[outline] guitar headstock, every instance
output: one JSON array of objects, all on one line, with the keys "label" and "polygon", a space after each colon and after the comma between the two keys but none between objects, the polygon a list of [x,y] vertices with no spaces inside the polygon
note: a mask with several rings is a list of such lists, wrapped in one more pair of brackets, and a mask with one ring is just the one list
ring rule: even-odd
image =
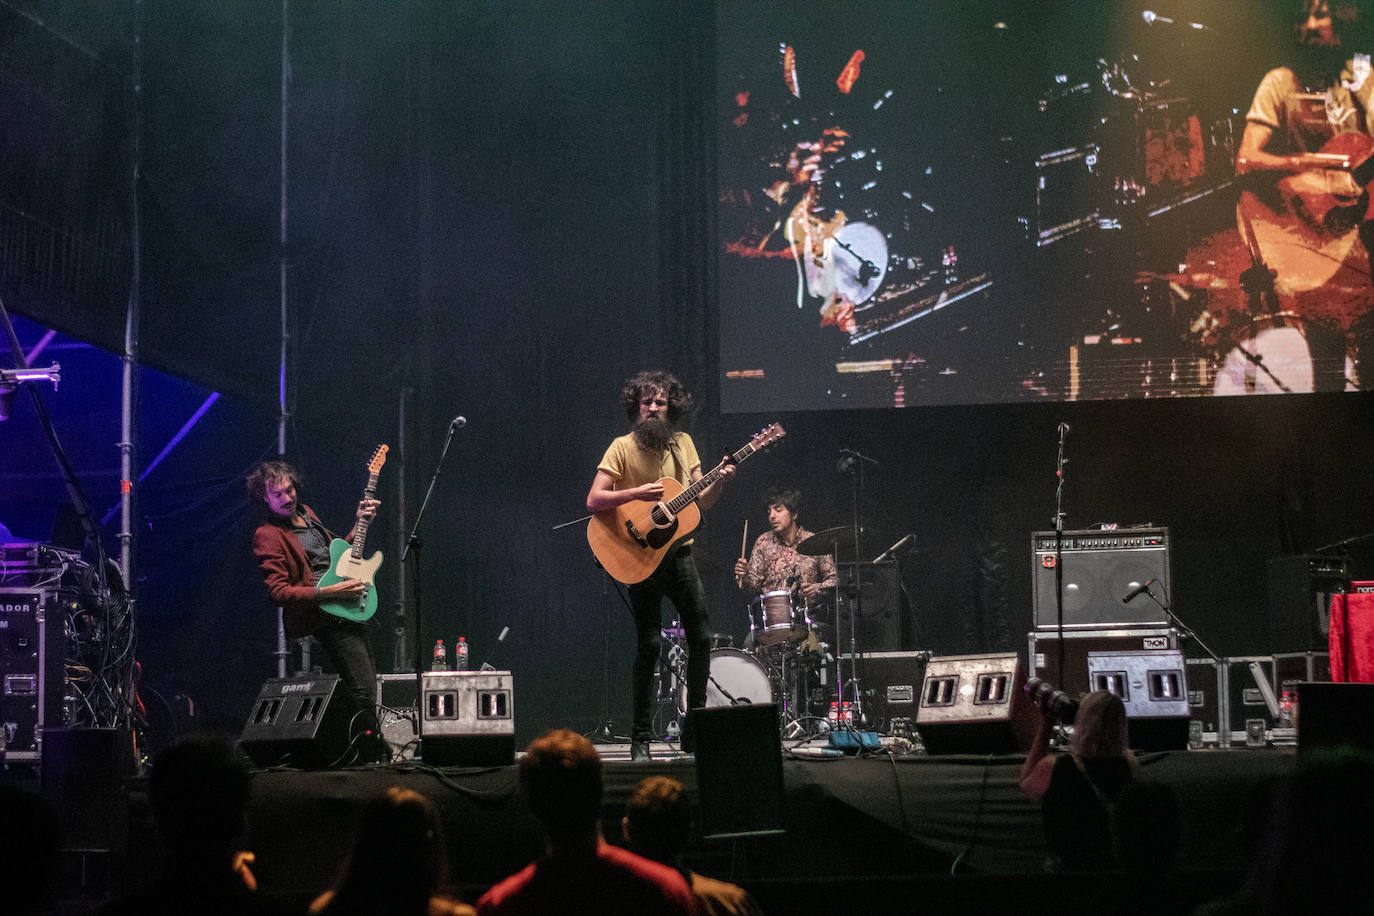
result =
[{"label": "guitar headstock", "polygon": [[375,475],[379,473],[385,463],[389,446],[385,444],[381,444],[376,449],[368,465],[369,474]]},{"label": "guitar headstock", "polygon": [[779,423],[774,422],[755,435],[751,440],[750,445],[755,450],[761,450],[786,435],[785,431]]}]

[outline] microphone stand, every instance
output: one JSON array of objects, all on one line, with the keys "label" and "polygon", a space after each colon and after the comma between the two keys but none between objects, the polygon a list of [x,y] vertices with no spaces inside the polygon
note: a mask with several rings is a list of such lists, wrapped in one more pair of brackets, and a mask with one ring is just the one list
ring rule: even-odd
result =
[{"label": "microphone stand", "polygon": [[1171,621],[1185,638],[1192,640],[1214,661],[1220,662],[1220,658],[1198,637],[1194,631],[1173,612],[1168,602],[1162,600],[1154,594],[1151,588],[1147,586],[1144,593],[1149,595],[1164,612],[1167,620]]},{"label": "microphone stand", "polygon": [[[1056,684],[1063,690],[1064,680],[1065,650],[1063,630],[1063,558],[1062,554],[1064,513],[1063,508],[1063,493],[1066,474],[1065,442],[1069,427],[1067,423],[1061,422],[1058,427],[1058,450],[1056,476],[1057,480],[1055,500],[1055,559],[1057,652],[1058,660]],[[1029,659],[1030,664],[1034,664],[1034,659]]]},{"label": "microphone stand", "polygon": [[[853,711],[856,722],[862,724],[863,716],[861,681],[859,671],[856,633],[858,620],[863,612],[863,572],[860,559],[863,555],[862,544],[862,521],[863,463],[867,462],[877,465],[875,460],[849,449],[841,449],[842,457],[838,466],[839,471],[850,476],[852,481],[853,521],[853,569],[855,592],[850,615],[850,660],[851,682],[853,686]],[[842,721],[844,686],[839,656],[836,662],[837,684],[837,700]],[[838,605],[837,601],[837,639],[841,637],[838,627]],[[835,550],[838,571],[838,541]]]},{"label": "microphone stand", "polygon": [[414,610],[416,632],[415,665],[415,680],[417,691],[416,707],[417,711],[416,732],[418,740],[423,740],[424,703],[423,688],[423,655],[424,651],[422,601],[422,540],[418,535],[418,531],[454,437],[460,424],[455,420],[449,424],[448,432],[425,495],[416,516],[399,561],[403,570],[406,559],[413,549],[415,555],[414,596]]}]

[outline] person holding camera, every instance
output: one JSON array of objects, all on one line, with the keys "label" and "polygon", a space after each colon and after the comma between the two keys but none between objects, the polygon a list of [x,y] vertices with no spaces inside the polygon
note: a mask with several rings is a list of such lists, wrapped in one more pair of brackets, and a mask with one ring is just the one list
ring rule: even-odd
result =
[{"label": "person holding camera", "polygon": [[[1038,704],[1040,722],[1019,776],[1022,793],[1042,801],[1042,819],[1047,849],[1046,872],[1057,873],[1111,868],[1114,864],[1111,825],[1111,802],[1138,775],[1138,761],[1129,749],[1126,710],[1119,696],[1101,689],[1087,694],[1073,711],[1073,703],[1057,691],[1044,691]],[[1059,722],[1073,722],[1068,754],[1050,755],[1050,737]]]}]

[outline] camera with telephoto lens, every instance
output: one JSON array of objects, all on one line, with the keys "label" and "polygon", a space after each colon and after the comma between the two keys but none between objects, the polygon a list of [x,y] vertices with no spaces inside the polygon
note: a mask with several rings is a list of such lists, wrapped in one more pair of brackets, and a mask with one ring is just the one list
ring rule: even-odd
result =
[{"label": "camera with telephoto lens", "polygon": [[1044,716],[1063,725],[1072,724],[1079,706],[1079,701],[1050,683],[1037,678],[1029,678],[1024,685],[1024,691],[1039,708]]}]

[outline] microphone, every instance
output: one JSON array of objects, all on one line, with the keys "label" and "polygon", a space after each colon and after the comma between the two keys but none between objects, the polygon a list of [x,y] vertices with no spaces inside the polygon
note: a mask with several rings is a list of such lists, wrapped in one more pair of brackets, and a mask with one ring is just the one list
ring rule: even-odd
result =
[{"label": "microphone", "polygon": [[467,421],[462,415],[454,417],[450,424],[450,431],[455,431],[466,426]]},{"label": "microphone", "polygon": [[1058,431],[1061,436],[1068,434],[1071,430],[1070,424],[1061,421],[1058,425]]},{"label": "microphone", "polygon": [[[496,669],[490,663],[491,657],[495,654],[496,650],[508,635],[510,627],[504,625],[495,644],[490,652],[479,668],[480,671],[492,671]],[[455,419],[455,422],[463,420],[462,416]]]},{"label": "microphone", "polygon": [[1148,592],[1150,587],[1156,580],[1153,577],[1142,584],[1136,586],[1129,591],[1122,599],[1122,603],[1128,603],[1142,594]]},{"label": "microphone", "polygon": [[840,448],[839,453],[843,457],[856,459],[867,462],[875,466],[879,466],[879,462],[855,450],[846,448]]},{"label": "microphone", "polygon": [[1173,19],[1159,14],[1151,10],[1144,10],[1141,14],[1143,19],[1147,25],[1153,25],[1156,23],[1172,26],[1181,26],[1201,31],[1210,31],[1206,26],[1201,23],[1195,22],[1188,22],[1180,23]]},{"label": "microphone", "polygon": [[870,563],[876,564],[886,560],[914,540],[914,533],[910,533],[891,546]]}]

